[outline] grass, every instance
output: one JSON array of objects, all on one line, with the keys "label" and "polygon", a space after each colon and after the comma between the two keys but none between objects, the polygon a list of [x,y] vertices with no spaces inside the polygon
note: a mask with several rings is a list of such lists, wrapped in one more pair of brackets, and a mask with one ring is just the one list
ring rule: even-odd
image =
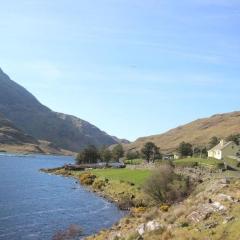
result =
[{"label": "grass", "polygon": [[110,180],[116,180],[120,181],[129,182],[133,183],[138,186],[141,186],[149,175],[150,175],[150,171],[149,170],[145,170],[133,169],[135,170],[129,169],[97,169],[90,171],[98,177],[101,177],[106,178]]},{"label": "grass", "polygon": [[233,158],[226,157],[224,160],[226,163],[227,164],[232,167],[236,169],[236,170],[240,170],[240,165],[239,161],[235,160],[237,159],[231,159]]},{"label": "grass", "polygon": [[215,159],[210,158],[206,159],[202,158],[185,158],[183,159],[175,160],[174,163],[176,166],[192,167],[197,166],[202,166],[212,168],[221,168],[223,161]]}]

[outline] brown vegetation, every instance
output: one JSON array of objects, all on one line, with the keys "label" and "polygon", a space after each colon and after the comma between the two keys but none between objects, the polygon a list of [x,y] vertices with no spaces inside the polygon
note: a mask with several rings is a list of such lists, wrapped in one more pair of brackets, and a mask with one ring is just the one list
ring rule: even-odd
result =
[{"label": "brown vegetation", "polygon": [[166,203],[171,204],[178,201],[182,200],[190,191],[190,186],[188,178],[178,175],[174,172],[174,170],[172,166],[168,164],[162,164],[156,169],[154,169],[152,174],[147,180],[145,184],[143,189],[146,194],[151,197],[152,200],[156,203]]},{"label": "brown vegetation", "polygon": [[208,144],[211,137],[216,136],[220,138],[225,138],[232,134],[240,133],[240,112],[233,112],[231,113],[221,114],[215,115],[209,118],[200,119],[187,124],[176,128],[162,134],[144,137],[138,139],[134,142],[130,144],[126,144],[125,147],[126,150],[133,149],[139,150],[143,147],[145,143],[150,141],[155,143],[163,151],[169,151],[176,150],[181,142],[185,141],[199,147],[204,146]]}]

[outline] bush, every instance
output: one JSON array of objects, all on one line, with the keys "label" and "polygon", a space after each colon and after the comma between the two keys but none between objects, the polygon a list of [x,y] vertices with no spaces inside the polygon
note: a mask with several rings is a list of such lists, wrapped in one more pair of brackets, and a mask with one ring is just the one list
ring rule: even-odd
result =
[{"label": "bush", "polygon": [[105,188],[105,181],[101,180],[95,180],[93,184],[93,188],[98,190],[102,190],[103,188],[104,186]]},{"label": "bush", "polygon": [[136,207],[131,209],[131,213],[133,216],[137,216],[141,215],[146,212],[146,207]]},{"label": "bush", "polygon": [[96,177],[96,176],[88,172],[81,174],[79,179],[80,179],[81,184],[86,185],[91,185],[93,184]]},{"label": "bush", "polygon": [[173,167],[167,164],[161,164],[157,169],[153,171],[152,175],[148,178],[143,187],[144,190],[147,195],[151,197],[154,202],[158,204],[161,203],[166,203],[171,204],[180,200],[185,196],[186,196],[189,191],[190,186],[189,185],[189,181],[182,176],[178,175],[174,173]]},{"label": "bush", "polygon": [[170,207],[169,205],[164,205],[166,204],[160,206],[160,210],[163,212],[168,212],[168,211]]}]

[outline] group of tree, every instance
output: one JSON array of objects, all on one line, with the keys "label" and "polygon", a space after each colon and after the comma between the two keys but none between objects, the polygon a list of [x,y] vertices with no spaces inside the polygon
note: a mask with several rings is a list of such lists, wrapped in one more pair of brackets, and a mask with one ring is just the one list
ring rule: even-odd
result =
[{"label": "group of tree", "polygon": [[240,134],[233,134],[229,135],[226,139],[226,141],[231,141],[235,142],[236,145],[240,145]]},{"label": "group of tree", "polygon": [[141,155],[138,151],[130,150],[126,153],[126,159],[128,160],[132,160],[136,159],[141,158]]},{"label": "group of tree", "polygon": [[218,144],[220,143],[220,138],[219,138],[215,136],[211,137],[211,138],[208,144],[208,149],[212,149],[214,147]]},{"label": "group of tree", "polygon": [[[227,142],[232,141],[237,145],[240,145],[240,134],[238,133],[234,134],[232,134],[226,137],[225,139]],[[211,137],[211,138],[208,144],[208,149],[211,149],[220,143],[221,138],[217,137],[218,136],[215,136]]]},{"label": "group of tree", "polygon": [[[89,146],[82,150],[77,156],[76,160],[78,164],[87,163],[96,163],[100,161],[108,163],[108,162],[113,161],[117,162],[121,158],[124,156],[124,150],[121,144],[117,144],[119,145],[114,146],[111,151],[108,147],[103,147],[99,149],[92,145]],[[215,146],[220,143],[220,138],[213,136],[210,140],[207,146],[194,146],[190,143],[186,142],[181,142],[178,147],[177,151],[181,158],[182,157],[194,156],[201,157],[207,157],[207,151]],[[129,160],[141,158],[145,159],[148,163],[150,162],[154,162],[155,160],[162,159],[162,155],[159,148],[152,142],[146,142],[141,151],[141,152],[130,150],[126,153],[125,157]],[[240,145],[240,134],[230,134],[225,140],[234,142],[238,145]]]},{"label": "group of tree", "polygon": [[77,164],[90,164],[100,162],[104,162],[108,163],[111,161],[117,161],[124,156],[124,152],[123,148],[121,144],[114,146],[112,150],[111,150],[107,147],[103,147],[99,149],[94,146],[95,145],[90,145],[85,148],[81,151],[79,153],[77,156],[76,160]]},{"label": "group of tree", "polygon": [[193,157],[191,156],[198,157],[206,157],[207,155],[207,150],[206,146],[193,146],[192,144],[185,142],[181,142],[178,147],[177,151],[181,158],[182,157]]},{"label": "group of tree", "polygon": [[181,157],[185,157],[194,155],[193,154],[193,148],[192,144],[188,143],[183,141],[183,142],[180,143],[178,148],[177,150],[180,156]]},{"label": "group of tree", "polygon": [[160,152],[159,146],[158,148],[153,142],[147,142],[141,150],[141,152],[144,158],[148,163],[152,161],[153,162],[158,159],[162,159],[162,154]]}]

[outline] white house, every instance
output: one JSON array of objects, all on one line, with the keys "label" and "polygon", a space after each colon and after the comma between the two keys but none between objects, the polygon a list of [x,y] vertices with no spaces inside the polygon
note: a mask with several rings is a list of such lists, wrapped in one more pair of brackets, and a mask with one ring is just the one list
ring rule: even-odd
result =
[{"label": "white house", "polygon": [[226,142],[223,140],[221,140],[220,143],[208,151],[208,157],[210,157],[221,160],[222,159],[225,157],[230,156],[237,156],[237,155],[240,151],[240,146],[238,146],[235,142],[231,141],[230,142]]}]

